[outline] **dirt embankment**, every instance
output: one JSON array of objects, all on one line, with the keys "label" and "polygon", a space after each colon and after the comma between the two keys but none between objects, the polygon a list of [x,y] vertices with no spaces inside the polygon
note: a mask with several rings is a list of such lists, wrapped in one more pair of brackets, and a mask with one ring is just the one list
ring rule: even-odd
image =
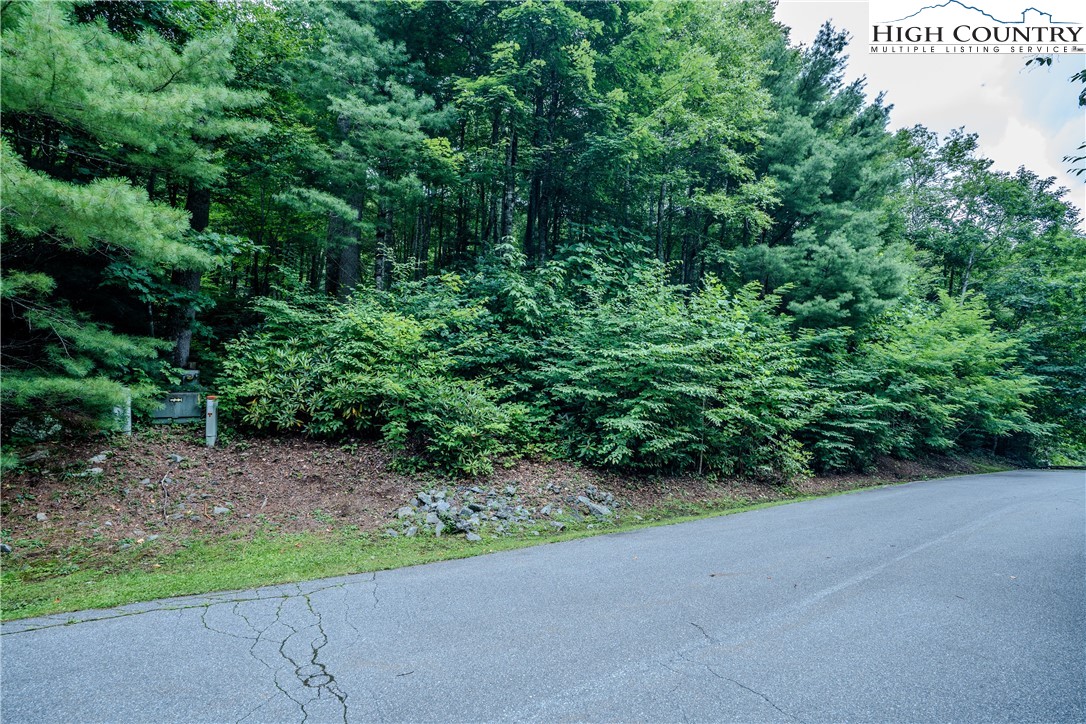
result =
[{"label": "dirt embankment", "polygon": [[[415,496],[422,491],[444,491],[453,509],[481,500],[483,525],[491,534],[512,528],[519,521],[540,522],[560,511],[575,515],[591,513],[577,498],[606,501],[612,514],[622,519],[653,509],[703,505],[726,499],[755,502],[856,488],[872,484],[973,472],[974,467],[965,461],[942,458],[921,463],[886,460],[872,474],[813,478],[783,487],[747,481],[668,476],[630,477],[590,470],[569,463],[520,461],[481,480],[451,482],[393,471],[389,453],[368,442],[331,443],[301,439],[238,439],[209,450],[193,429],[163,427],[144,430],[131,437],[115,436],[43,445],[22,451],[23,468],[3,479],[0,511],[3,542],[21,557],[54,556],[72,552],[94,556],[154,542],[159,551],[169,550],[197,537],[250,536],[260,532],[328,532],[350,526],[361,532],[405,532],[413,522],[423,526],[426,509]],[[404,507],[414,505],[419,513],[408,520]]]}]

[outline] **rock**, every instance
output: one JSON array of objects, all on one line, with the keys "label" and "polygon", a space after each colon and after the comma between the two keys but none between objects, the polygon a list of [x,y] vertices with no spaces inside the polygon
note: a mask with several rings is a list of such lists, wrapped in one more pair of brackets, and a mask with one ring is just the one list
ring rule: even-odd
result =
[{"label": "rock", "polygon": [[492,510],[499,510],[505,507],[505,503],[495,500],[489,500],[487,503],[487,507]]},{"label": "rock", "polygon": [[97,467],[91,467],[86,470],[83,474],[83,476],[95,476],[103,474],[104,471],[103,468]]},{"label": "rock", "polygon": [[125,550],[131,547],[131,545],[127,543],[120,543],[118,546],[118,550]]},{"label": "rock", "polygon": [[164,485],[172,484],[174,482],[173,479],[167,476],[162,479],[161,482]]},{"label": "rock", "polygon": [[92,464],[97,464],[104,463],[108,459],[108,455],[106,452],[102,452],[94,456],[87,461]]},{"label": "rock", "polygon": [[485,510],[486,506],[480,503],[476,502],[470,502],[467,506],[471,511],[478,512]]},{"label": "rock", "polygon": [[551,521],[552,528],[553,526],[558,533],[564,530],[566,526],[564,523],[557,521]]},{"label": "rock", "polygon": [[504,487],[504,492],[507,497],[512,497],[516,495],[516,487],[513,485],[508,485]]},{"label": "rock", "polygon": [[469,491],[475,494],[481,494],[484,492],[479,487],[475,486],[469,488]]},{"label": "rock", "polygon": [[612,512],[609,508],[601,504],[592,503],[588,506],[591,513],[598,518],[602,518],[610,516]]},{"label": "rock", "polygon": [[509,508],[504,508],[495,512],[495,517],[504,520],[508,520],[512,518],[512,514]]},{"label": "rock", "polygon": [[432,505],[433,501],[432,497],[427,493],[423,492],[419,492],[416,497],[420,504],[427,506]]},{"label": "rock", "polygon": [[37,450],[26,457],[22,459],[22,463],[36,462],[49,457],[49,452],[46,450]]},{"label": "rock", "polygon": [[170,520],[179,520],[183,518],[183,513],[175,513],[170,515],[166,517]]},{"label": "rock", "polygon": [[140,529],[136,529],[132,531],[132,536],[137,538],[141,538],[145,536],[145,532]]},{"label": "rock", "polygon": [[584,496],[578,496],[577,501],[591,513],[598,518],[607,517],[611,515],[610,509],[603,505],[594,502]]},{"label": "rock", "polygon": [[175,463],[181,463],[186,459],[182,456],[177,454],[171,454],[167,456],[169,461]]},{"label": "rock", "polygon": [[398,537],[400,533],[390,528],[385,530],[385,532],[387,536],[394,537]]},{"label": "rock", "polygon": [[225,507],[221,506],[215,506],[213,509],[213,514],[216,516],[227,514],[231,512],[230,508]]},{"label": "rock", "polygon": [[549,504],[544,506],[540,509],[539,514],[542,516],[549,516],[551,512],[552,506]]},{"label": "rock", "polygon": [[440,537],[445,527],[442,522],[438,521],[434,526],[434,534],[436,537]]},{"label": "rock", "polygon": [[157,540],[160,536],[157,534],[153,534],[148,536],[147,537],[147,542],[151,542]]},{"label": "rock", "polygon": [[107,527],[112,527],[113,525],[113,523],[111,521],[107,520],[108,521],[104,521],[103,525]]},{"label": "rock", "polygon": [[473,542],[477,542],[482,540],[481,536],[477,534],[469,531],[466,535],[466,540]]},{"label": "rock", "polygon": [[5,554],[10,554],[14,551],[11,546],[7,544],[0,544],[0,553]]},{"label": "rock", "polygon": [[446,495],[444,491],[438,491],[433,493],[434,500],[441,501],[445,499]]},{"label": "rock", "polygon": [[532,535],[537,536],[541,535],[540,534],[539,531],[532,531]]},{"label": "rock", "polygon": [[413,516],[415,512],[414,509],[409,506],[404,506],[399,508],[396,514],[399,519],[403,519],[408,518]]},{"label": "rock", "polygon": [[437,512],[442,513],[448,512],[451,508],[450,504],[444,500],[438,500],[434,507]]},{"label": "rock", "polygon": [[470,518],[474,511],[470,507],[462,507],[458,513],[458,517],[463,518]]},{"label": "rock", "polygon": [[407,537],[415,537],[418,532],[418,526],[411,526],[403,533]]},{"label": "rock", "polygon": [[439,517],[437,513],[431,512],[426,515],[426,521],[425,519],[426,524],[430,525],[435,524],[439,522]]},{"label": "rock", "polygon": [[38,522],[46,522],[48,519],[47,515],[43,512],[38,512],[35,517]]}]

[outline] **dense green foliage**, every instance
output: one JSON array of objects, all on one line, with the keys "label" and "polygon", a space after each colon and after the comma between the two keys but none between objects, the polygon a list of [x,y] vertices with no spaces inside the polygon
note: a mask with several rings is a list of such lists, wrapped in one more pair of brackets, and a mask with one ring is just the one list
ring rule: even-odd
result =
[{"label": "dense green foliage", "polygon": [[408,463],[466,475],[485,473],[498,457],[541,452],[614,468],[789,477],[804,470],[864,468],[883,456],[980,449],[1042,460],[1086,451],[1086,242],[1079,213],[1049,178],[995,171],[963,129],[943,139],[921,126],[891,135],[883,99],[843,80],[848,38],[827,24],[810,48],[793,48],[767,0],[719,2],[225,2],[179,0],[172,2],[5,2],[2,23],[3,399],[6,441],[35,438],[83,420],[105,421],[127,387],[146,406],[180,366],[199,366],[203,383],[222,395],[224,421],[247,430],[384,439]]}]

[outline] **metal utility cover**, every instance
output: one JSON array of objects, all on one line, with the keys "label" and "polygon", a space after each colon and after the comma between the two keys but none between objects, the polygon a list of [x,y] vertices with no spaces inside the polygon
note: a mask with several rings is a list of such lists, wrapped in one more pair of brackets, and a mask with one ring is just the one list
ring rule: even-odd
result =
[{"label": "metal utility cover", "polygon": [[200,406],[200,394],[195,392],[170,392],[162,401],[162,406],[151,413],[153,422],[161,424],[167,424],[175,422],[195,422],[203,420],[204,416]]}]

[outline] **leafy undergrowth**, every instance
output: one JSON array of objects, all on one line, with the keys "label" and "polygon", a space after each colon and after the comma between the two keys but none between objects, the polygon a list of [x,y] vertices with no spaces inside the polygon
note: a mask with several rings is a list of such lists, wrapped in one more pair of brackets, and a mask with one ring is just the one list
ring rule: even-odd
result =
[{"label": "leafy undergrowth", "polygon": [[[164,597],[243,588],[399,567],[739,511],[894,482],[1006,468],[1000,462],[943,458],[920,463],[886,460],[871,474],[806,479],[788,486],[692,477],[620,477],[559,462],[518,462],[483,479],[453,482],[407,476],[390,469],[390,459],[379,447],[358,442],[338,446],[298,439],[239,439],[212,450],[202,447],[196,430],[155,428],[130,437],[102,438],[23,451],[21,470],[3,477],[2,539],[13,551],[3,556],[1,603],[3,620],[130,603]],[[446,490],[450,501],[460,501],[470,488],[502,499],[502,489],[528,514],[518,525],[483,521],[480,541],[470,542],[462,535],[437,535],[425,525],[412,538],[402,535],[410,520],[400,521],[396,514],[421,491]],[[604,517],[584,514],[576,499],[606,490],[612,514]]]}]

